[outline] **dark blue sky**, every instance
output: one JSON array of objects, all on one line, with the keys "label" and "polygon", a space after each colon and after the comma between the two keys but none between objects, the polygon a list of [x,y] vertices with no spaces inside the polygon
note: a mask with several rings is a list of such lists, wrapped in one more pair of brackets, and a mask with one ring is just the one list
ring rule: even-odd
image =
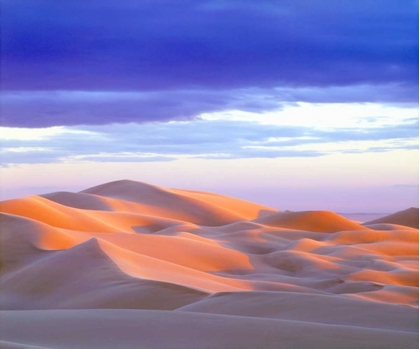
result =
[{"label": "dark blue sky", "polygon": [[[280,107],[277,102],[310,100],[324,88],[340,87],[349,88],[329,102],[360,101],[361,95],[348,94],[352,87],[370,86],[361,99],[365,102],[418,102],[418,1],[358,0],[229,1],[171,0],[136,1],[84,0],[59,1],[53,0],[7,0],[2,2],[2,88],[5,93],[2,120],[4,126],[42,127],[55,125],[104,124],[115,122],[162,121],[193,118],[199,113],[226,109],[233,106],[241,110],[264,111]],[[45,91],[121,92],[118,98],[104,94],[102,98],[86,93],[81,97],[45,94]],[[254,96],[269,95],[266,99],[244,97],[243,91],[251,91]],[[132,99],[123,96],[126,91],[141,93]],[[311,92],[296,97],[303,88],[312,88]],[[277,89],[288,89],[286,93],[278,93]],[[383,96],[377,91],[388,91]]]}]

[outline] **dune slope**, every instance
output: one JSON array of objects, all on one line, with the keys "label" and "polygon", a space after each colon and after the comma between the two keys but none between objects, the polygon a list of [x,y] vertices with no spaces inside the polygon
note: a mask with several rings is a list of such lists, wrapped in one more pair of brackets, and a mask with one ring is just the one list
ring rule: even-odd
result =
[{"label": "dune slope", "polygon": [[8,348],[325,348],[418,348],[418,209],[410,209],[362,225],[332,212],[320,211],[300,212],[280,211],[264,206],[217,194],[177,189],[167,189],[143,183],[124,180],[96,186],[79,193],[60,192],[0,202],[1,249],[0,302],[0,347]]}]

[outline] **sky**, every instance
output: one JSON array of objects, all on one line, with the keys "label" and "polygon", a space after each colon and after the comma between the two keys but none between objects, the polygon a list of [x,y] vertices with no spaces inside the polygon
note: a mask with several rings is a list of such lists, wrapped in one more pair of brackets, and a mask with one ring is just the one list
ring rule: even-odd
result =
[{"label": "sky", "polygon": [[1,200],[56,191],[76,191],[114,180],[132,179],[166,187],[210,191],[254,201],[283,210],[332,210],[338,212],[393,212],[418,205],[419,195],[418,153],[419,113],[418,1],[409,0],[396,1],[384,0],[176,0],[110,1],[3,0],[1,4],[1,105],[0,114],[1,170]]}]

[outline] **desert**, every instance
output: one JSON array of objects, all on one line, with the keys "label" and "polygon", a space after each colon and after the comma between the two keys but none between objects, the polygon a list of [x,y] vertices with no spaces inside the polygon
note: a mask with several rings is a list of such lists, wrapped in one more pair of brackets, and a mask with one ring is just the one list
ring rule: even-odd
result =
[{"label": "desert", "polygon": [[283,211],[223,195],[190,190],[170,189],[131,180],[121,180],[100,185],[78,192],[58,192],[0,202],[1,216],[0,341],[1,348],[207,348],[319,348],[350,349],[394,348],[418,348],[418,208],[410,208],[376,220],[360,223],[328,211]]}]

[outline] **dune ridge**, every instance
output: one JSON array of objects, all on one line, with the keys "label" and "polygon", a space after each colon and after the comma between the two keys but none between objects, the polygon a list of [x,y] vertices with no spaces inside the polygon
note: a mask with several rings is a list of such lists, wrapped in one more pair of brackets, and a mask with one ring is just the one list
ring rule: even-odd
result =
[{"label": "dune ridge", "polygon": [[[373,221],[360,224],[332,212],[322,211],[291,212],[278,210],[242,200],[211,193],[165,188],[128,180],[121,180],[86,189],[79,193],[59,192],[0,202],[1,215],[0,344],[2,348],[135,348],[297,348],[418,348],[418,209],[413,208]],[[67,328],[73,335],[59,334],[61,328]]]}]

